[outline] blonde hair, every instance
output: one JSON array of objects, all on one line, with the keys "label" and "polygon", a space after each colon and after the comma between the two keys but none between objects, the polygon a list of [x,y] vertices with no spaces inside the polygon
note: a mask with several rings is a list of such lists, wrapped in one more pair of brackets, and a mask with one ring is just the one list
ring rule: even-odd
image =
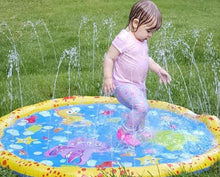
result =
[{"label": "blonde hair", "polygon": [[[159,30],[162,24],[162,17],[160,12],[156,5],[151,1],[147,0],[143,0],[136,2],[131,9],[130,13],[129,18],[128,26],[133,23],[133,20],[137,18],[139,21],[138,25],[136,29],[137,30],[139,26],[143,25],[144,24],[154,24],[152,23],[156,21],[156,25],[152,27],[152,28],[148,30],[152,32]],[[132,29],[131,28],[132,32],[134,30],[133,25],[131,25]]]}]

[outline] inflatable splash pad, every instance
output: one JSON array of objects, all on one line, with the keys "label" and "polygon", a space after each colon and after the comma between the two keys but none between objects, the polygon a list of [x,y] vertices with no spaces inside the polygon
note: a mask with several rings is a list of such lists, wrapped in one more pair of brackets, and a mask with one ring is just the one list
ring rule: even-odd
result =
[{"label": "inflatable splash pad", "polygon": [[65,177],[72,176],[103,176],[103,174],[114,174],[116,177],[125,172],[131,176],[168,176],[185,172],[193,172],[202,170],[209,167],[219,160],[220,156],[220,121],[217,117],[208,115],[198,115],[183,107],[159,101],[149,101],[150,109],[146,121],[146,129],[149,133],[147,140],[140,145],[135,147],[129,146],[117,139],[116,134],[118,129],[122,124],[126,115],[129,111],[126,107],[118,103],[115,98],[103,97],[74,96],[45,101],[34,105],[20,108],[1,118],[0,119],[0,165],[6,167],[23,176],[36,176],[34,177],[55,176]]}]

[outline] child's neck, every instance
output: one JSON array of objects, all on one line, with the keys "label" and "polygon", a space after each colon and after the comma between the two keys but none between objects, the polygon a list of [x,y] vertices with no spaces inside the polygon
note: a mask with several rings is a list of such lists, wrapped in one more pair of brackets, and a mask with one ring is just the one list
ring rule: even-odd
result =
[{"label": "child's neck", "polygon": [[125,29],[127,32],[130,32],[130,29],[128,25]]}]

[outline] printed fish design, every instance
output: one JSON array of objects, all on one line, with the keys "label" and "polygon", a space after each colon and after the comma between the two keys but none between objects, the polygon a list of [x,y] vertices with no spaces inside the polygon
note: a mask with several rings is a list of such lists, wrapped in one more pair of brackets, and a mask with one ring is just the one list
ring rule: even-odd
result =
[{"label": "printed fish design", "polygon": [[28,123],[35,123],[37,118],[37,116],[33,115],[31,116],[29,116],[31,117],[24,119],[28,121]]},{"label": "printed fish design", "polygon": [[26,155],[28,153],[26,151],[22,150],[20,150],[19,153],[19,155]]},{"label": "printed fish design", "polygon": [[31,131],[35,133],[35,132],[39,131],[42,127],[41,125],[34,125],[24,130],[29,131]]},{"label": "printed fish design", "polygon": [[120,157],[128,157],[135,156],[135,153],[127,152],[129,153],[120,154]]},{"label": "printed fish design", "polygon": [[54,131],[56,133],[63,130],[63,128],[55,128]]},{"label": "printed fish design", "polygon": [[111,110],[105,110],[99,113],[102,115],[104,115],[109,116],[113,114],[115,112]]},{"label": "printed fish design", "polygon": [[122,119],[117,117],[115,119],[114,117],[112,118],[107,119],[108,122],[116,123],[116,124]]},{"label": "printed fish design", "polygon": [[139,160],[141,165],[154,164],[155,165],[159,163],[160,158],[156,158],[149,155],[146,155],[146,156],[139,158],[135,158],[138,160]]},{"label": "printed fish design", "polygon": [[43,136],[44,141],[45,140],[49,140],[49,138],[45,136]]},{"label": "printed fish design", "polygon": [[104,162],[103,162],[99,165],[94,166],[97,168],[100,168],[113,167],[113,164],[116,162],[112,161],[106,161]]},{"label": "printed fish design", "polygon": [[83,126],[90,126],[91,124],[91,122],[87,120],[85,120],[83,116],[84,114],[79,113],[75,111],[72,109],[65,109],[63,110],[56,110],[57,114],[61,117],[63,118],[63,122],[62,123],[67,125],[71,125],[75,126],[74,125],[78,127]]}]

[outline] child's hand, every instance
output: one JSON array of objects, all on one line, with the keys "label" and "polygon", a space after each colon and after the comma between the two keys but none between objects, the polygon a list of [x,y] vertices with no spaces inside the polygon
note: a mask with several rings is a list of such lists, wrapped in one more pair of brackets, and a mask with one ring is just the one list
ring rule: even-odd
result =
[{"label": "child's hand", "polygon": [[171,82],[171,77],[162,67],[157,74],[158,74],[159,78],[160,85],[161,84],[163,83],[166,84]]},{"label": "child's hand", "polygon": [[105,78],[104,81],[103,88],[105,95],[109,96],[110,95],[114,93],[115,87],[114,82],[113,84],[113,79],[111,78]]}]

